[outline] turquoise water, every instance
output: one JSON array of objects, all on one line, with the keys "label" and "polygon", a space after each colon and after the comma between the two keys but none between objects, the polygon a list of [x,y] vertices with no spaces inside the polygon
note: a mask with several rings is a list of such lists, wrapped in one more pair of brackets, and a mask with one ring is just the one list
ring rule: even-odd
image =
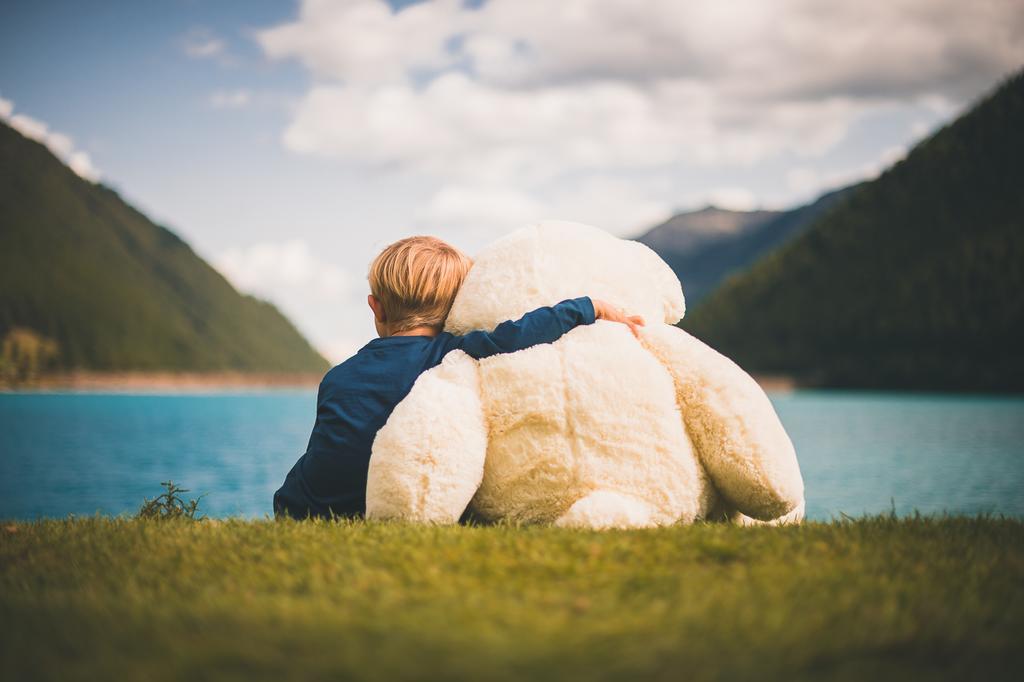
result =
[{"label": "turquoise water", "polygon": [[[278,391],[257,393],[179,395],[67,394],[0,394],[0,518],[133,513],[145,497],[159,494],[159,481],[169,479],[205,495],[200,508],[211,516],[260,516],[271,513],[271,495],[305,446],[314,415],[315,391]],[[803,391],[772,396],[774,403],[795,444],[805,479],[809,517],[820,519],[889,511],[894,503],[898,513],[986,512],[1024,517],[1024,398]]]}]

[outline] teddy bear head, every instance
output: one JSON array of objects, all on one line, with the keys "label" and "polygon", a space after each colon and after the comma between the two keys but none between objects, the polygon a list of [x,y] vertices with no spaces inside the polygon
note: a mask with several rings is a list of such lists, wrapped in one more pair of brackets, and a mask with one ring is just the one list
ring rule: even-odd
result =
[{"label": "teddy bear head", "polygon": [[518,318],[528,311],[566,299],[586,295],[606,300],[622,307],[630,313],[642,315],[647,323],[662,322],[673,325],[685,314],[685,300],[680,282],[668,265],[648,247],[638,242],[617,238],[603,231],[583,224],[561,221],[543,221],[522,228],[497,241],[478,255],[454,303],[446,323],[446,330],[457,335],[476,330],[491,330],[503,321]]}]

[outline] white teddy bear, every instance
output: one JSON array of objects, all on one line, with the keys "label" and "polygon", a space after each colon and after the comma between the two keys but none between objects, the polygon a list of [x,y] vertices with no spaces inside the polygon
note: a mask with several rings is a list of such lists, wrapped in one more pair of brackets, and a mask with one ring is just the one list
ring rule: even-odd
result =
[{"label": "white teddy bear", "polygon": [[647,320],[637,340],[624,325],[601,321],[575,329],[554,343],[476,361],[461,351],[451,352],[440,365],[422,375],[374,439],[366,497],[367,518],[455,523],[468,507],[477,517],[593,528],[650,526],[727,518],[743,523],[800,521],[804,516],[803,483],[793,446],[761,387],[737,365],[674,325],[686,311],[680,282],[665,262],[645,246],[581,224],[549,221],[522,228],[486,248],[476,259],[447,319],[446,330],[456,334],[494,327],[538,307],[585,294],[608,300]]}]

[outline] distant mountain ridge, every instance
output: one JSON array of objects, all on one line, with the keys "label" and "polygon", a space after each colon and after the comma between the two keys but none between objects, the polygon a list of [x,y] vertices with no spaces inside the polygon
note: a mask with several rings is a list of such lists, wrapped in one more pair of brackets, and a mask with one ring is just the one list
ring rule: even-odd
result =
[{"label": "distant mountain ridge", "polygon": [[730,275],[746,269],[758,258],[781,245],[806,228],[825,210],[847,195],[852,188],[844,188],[826,193],[812,203],[784,211],[733,211],[709,206],[701,210],[679,214],[645,233],[637,239],[651,248],[663,258],[681,280],[688,307],[693,308]]},{"label": "distant mountain ridge", "polygon": [[753,372],[789,374],[808,384],[853,387],[1024,392],[1024,75],[1018,73],[961,117],[926,140],[878,178],[859,187],[813,222],[810,228],[723,285],[683,320],[682,325]]},{"label": "distant mountain ridge", "polygon": [[738,237],[777,217],[780,212],[767,210],[741,211],[730,210],[709,205],[701,209],[679,213],[663,223],[652,228],[637,239],[659,253],[669,253],[679,255],[687,255],[709,244]]},{"label": "distant mountain ridge", "polygon": [[155,224],[106,187],[83,181],[43,146],[0,123],[0,340],[9,339],[7,354],[12,355],[11,344],[35,337],[55,344],[54,353],[47,353],[47,368],[55,370],[156,371],[321,372],[329,365],[273,305],[238,292],[174,233]]}]

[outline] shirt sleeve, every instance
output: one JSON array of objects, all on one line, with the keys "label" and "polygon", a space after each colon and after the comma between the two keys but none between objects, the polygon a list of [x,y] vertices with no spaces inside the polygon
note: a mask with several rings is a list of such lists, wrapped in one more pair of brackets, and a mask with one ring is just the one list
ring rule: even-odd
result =
[{"label": "shirt sleeve", "polygon": [[502,353],[510,353],[540,344],[551,343],[578,326],[592,324],[595,320],[594,305],[588,296],[563,301],[553,306],[541,307],[526,314],[518,320],[502,322],[491,332],[477,331],[461,336],[451,336],[446,351],[460,349],[475,359],[479,359]]}]

